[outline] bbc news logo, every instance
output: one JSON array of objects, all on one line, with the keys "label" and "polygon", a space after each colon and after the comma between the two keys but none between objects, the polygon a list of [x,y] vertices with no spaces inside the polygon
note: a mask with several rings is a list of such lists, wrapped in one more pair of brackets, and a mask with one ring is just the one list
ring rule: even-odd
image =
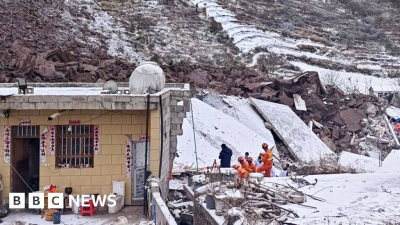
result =
[{"label": "bbc news logo", "polygon": [[[92,200],[94,207],[101,206],[103,207],[107,204],[110,208],[116,205],[115,199],[116,195],[109,195],[97,196],[97,198],[93,195],[76,195],[75,197],[71,195],[68,196],[69,206],[71,206],[74,204],[78,206],[89,207],[89,200]],[[29,193],[28,198],[28,209],[40,209],[44,208],[45,204],[45,198],[44,193]],[[48,203],[47,207],[50,209],[64,209],[64,193],[48,193],[47,200],[48,198],[47,204]],[[25,193],[9,193],[9,207],[12,209],[25,209]]]}]

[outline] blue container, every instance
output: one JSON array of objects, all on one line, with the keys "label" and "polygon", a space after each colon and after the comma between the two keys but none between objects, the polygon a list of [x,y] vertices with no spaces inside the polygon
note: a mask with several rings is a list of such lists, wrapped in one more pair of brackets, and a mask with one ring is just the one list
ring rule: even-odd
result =
[{"label": "blue container", "polygon": [[215,201],[214,196],[210,195],[207,195],[206,198],[206,205],[207,209],[215,209]]},{"label": "blue container", "polygon": [[61,220],[61,214],[58,210],[57,212],[54,212],[53,215],[53,224],[60,224]]}]

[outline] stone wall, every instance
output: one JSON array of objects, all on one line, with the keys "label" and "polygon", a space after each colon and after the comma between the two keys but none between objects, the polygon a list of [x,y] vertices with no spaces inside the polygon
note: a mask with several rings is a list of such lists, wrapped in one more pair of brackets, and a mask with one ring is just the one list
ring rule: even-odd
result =
[{"label": "stone wall", "polygon": [[163,155],[161,168],[160,181],[160,188],[162,196],[165,200],[168,195],[169,187],[169,178],[172,165],[176,155],[177,149],[177,136],[183,134],[182,126],[183,120],[186,116],[186,112],[190,111],[190,93],[189,89],[184,91],[171,91],[162,95],[162,106],[163,120],[162,122],[164,127],[163,136],[164,134],[163,147]]}]

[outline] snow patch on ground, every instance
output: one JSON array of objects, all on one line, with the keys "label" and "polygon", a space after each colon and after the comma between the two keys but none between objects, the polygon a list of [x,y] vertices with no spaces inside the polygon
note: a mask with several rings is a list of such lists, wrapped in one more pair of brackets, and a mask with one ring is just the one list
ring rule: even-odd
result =
[{"label": "snow patch on ground", "polygon": [[[298,213],[300,218],[290,220],[290,222],[306,225],[323,224],[339,224],[340,222],[344,224],[384,224],[385,221],[400,221],[400,173],[386,173],[382,174],[372,173],[364,174],[349,174],[319,175],[307,176],[305,179],[309,181],[319,180],[315,186],[306,186],[299,189],[305,193],[313,195],[325,199],[327,202],[321,202],[307,197],[306,205],[317,207],[317,210],[290,204],[283,207],[294,210]],[[297,184],[293,184],[288,178],[264,178],[265,182],[274,182],[284,184],[288,183],[297,188]],[[264,183],[267,185],[272,185],[269,183]]]},{"label": "snow patch on ground", "polygon": [[[118,216],[125,216],[128,221],[128,224],[133,225],[137,225],[152,224],[153,221],[147,222],[142,214],[143,210],[143,207],[135,206],[126,206],[118,212],[114,214],[109,214],[108,211],[96,211],[95,216],[82,216],[79,214],[73,214],[69,208],[66,213],[62,214],[61,217],[62,224],[69,225],[106,225],[115,224],[118,220]],[[41,218],[41,215],[38,215],[35,210],[27,210],[21,211],[13,210],[6,217],[2,218],[3,222],[2,224],[8,225],[41,224],[53,224],[53,221],[45,221],[45,218]]]},{"label": "snow patch on ground", "polygon": [[382,167],[378,168],[377,173],[385,173],[396,172],[400,172],[400,150],[392,150],[391,152],[385,159],[382,163]]},{"label": "snow patch on ground", "polygon": [[[196,98],[192,98],[192,102],[196,139],[199,168],[213,165],[214,159],[217,160],[217,164],[221,163],[218,157],[221,149],[220,145],[224,143],[233,150],[233,154],[231,164],[237,164],[237,158],[244,155],[245,152],[249,152],[251,157],[256,158],[262,152],[260,147],[263,142],[271,143],[271,141],[258,134],[243,124],[232,117],[218,110]],[[183,125],[183,135],[178,137],[178,151],[179,157],[175,158],[174,165],[174,170],[186,166],[196,168],[196,161],[191,114],[189,111]],[[274,147],[270,143],[270,148]]]},{"label": "snow patch on ground", "polygon": [[379,160],[374,158],[365,156],[343,151],[345,152],[342,152],[339,158],[338,164],[346,168],[350,169],[354,169],[359,173],[369,172],[370,173],[374,172],[378,169],[379,165]]}]

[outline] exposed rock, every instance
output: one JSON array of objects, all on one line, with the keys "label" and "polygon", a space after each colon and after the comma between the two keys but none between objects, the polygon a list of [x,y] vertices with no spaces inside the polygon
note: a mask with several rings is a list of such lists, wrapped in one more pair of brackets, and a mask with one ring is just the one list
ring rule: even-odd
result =
[{"label": "exposed rock", "polygon": [[333,151],[336,151],[337,149],[335,144],[329,137],[325,136],[320,139]]},{"label": "exposed rock", "polygon": [[347,109],[340,112],[340,117],[343,122],[347,125],[349,126],[360,122],[363,119],[367,118],[366,114],[362,111],[358,109]]},{"label": "exposed rock", "polygon": [[377,115],[378,109],[375,105],[370,102],[365,103],[362,107],[363,108],[365,113],[369,116],[371,117],[375,117]]},{"label": "exposed rock", "polygon": [[199,69],[194,70],[188,74],[188,78],[193,81],[196,85],[198,87],[202,88],[206,87],[206,86],[210,80],[209,79],[208,72],[204,70],[199,68]]}]

